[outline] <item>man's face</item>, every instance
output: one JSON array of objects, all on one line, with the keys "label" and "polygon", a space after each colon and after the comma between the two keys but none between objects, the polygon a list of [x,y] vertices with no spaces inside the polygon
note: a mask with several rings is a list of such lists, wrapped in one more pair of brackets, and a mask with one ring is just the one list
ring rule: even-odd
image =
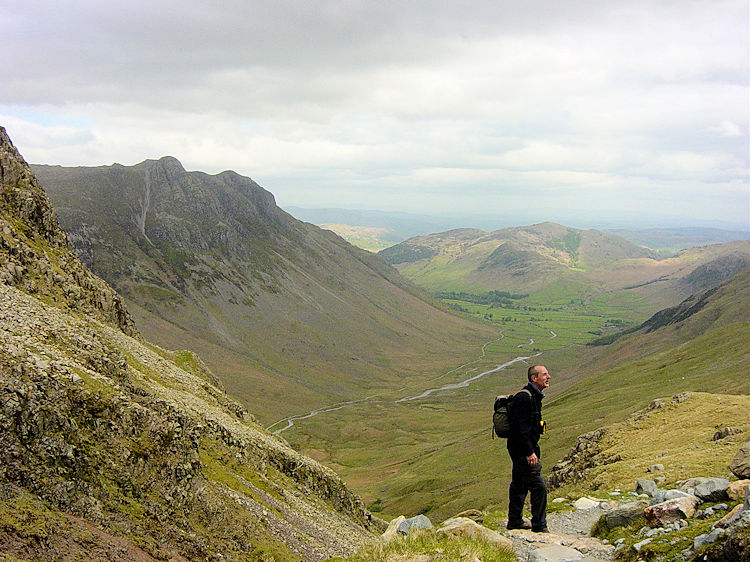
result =
[{"label": "man's face", "polygon": [[532,382],[539,390],[543,390],[548,387],[549,387],[550,375],[546,367],[541,366],[539,369],[539,373],[531,377]]}]

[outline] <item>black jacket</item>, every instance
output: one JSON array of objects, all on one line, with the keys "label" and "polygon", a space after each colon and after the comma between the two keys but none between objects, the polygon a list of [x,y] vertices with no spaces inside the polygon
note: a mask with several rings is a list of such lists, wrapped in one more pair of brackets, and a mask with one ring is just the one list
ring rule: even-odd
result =
[{"label": "black jacket", "polygon": [[541,432],[541,414],[543,394],[530,382],[523,388],[528,390],[531,396],[523,390],[515,395],[509,413],[511,431],[510,436],[507,440],[507,447],[511,456],[520,457],[526,457],[535,452],[540,458],[539,439]]}]

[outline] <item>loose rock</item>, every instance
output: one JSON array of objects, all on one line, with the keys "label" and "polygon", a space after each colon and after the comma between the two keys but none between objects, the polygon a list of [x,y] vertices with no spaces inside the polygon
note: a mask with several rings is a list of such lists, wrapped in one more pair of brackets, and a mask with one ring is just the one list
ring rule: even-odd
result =
[{"label": "loose rock", "polygon": [[684,498],[676,498],[662,503],[647,507],[644,511],[644,515],[652,527],[664,526],[680,519],[686,519],[690,517],[695,513],[698,503],[698,499],[694,497],[686,497]]},{"label": "loose rock", "polygon": [[750,441],[747,441],[739,450],[731,462],[729,468],[735,476],[741,479],[750,479]]},{"label": "loose rock", "polygon": [[437,531],[451,537],[466,536],[481,539],[503,548],[513,550],[513,544],[511,540],[498,532],[487,528],[466,517],[456,517],[445,521]]},{"label": "loose rock", "polygon": [[404,520],[397,525],[397,531],[403,534],[407,534],[413,530],[433,528],[433,526],[430,520],[425,515],[421,514],[420,515]]}]

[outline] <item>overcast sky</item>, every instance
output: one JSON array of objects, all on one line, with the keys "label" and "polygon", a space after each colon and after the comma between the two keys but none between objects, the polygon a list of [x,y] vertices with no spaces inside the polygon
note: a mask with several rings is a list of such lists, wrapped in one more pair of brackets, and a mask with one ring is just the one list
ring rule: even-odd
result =
[{"label": "overcast sky", "polygon": [[747,228],[750,210],[748,178],[748,135],[750,103],[748,76],[748,4],[746,0],[629,0],[357,1],[247,0],[201,1],[3,0],[0,4],[0,29],[3,39],[3,75],[0,84],[0,121],[28,162],[69,165],[131,164],[166,155],[176,156],[187,169],[215,173],[229,168],[251,177],[274,194],[280,205],[509,215],[570,222],[570,217],[642,218],[653,223],[705,224],[715,221]]}]

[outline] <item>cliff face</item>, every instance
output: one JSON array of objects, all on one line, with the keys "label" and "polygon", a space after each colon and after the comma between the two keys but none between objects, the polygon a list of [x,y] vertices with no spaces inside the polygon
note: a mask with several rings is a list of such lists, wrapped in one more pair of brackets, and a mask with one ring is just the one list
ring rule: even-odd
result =
[{"label": "cliff face", "polygon": [[118,327],[126,334],[135,335],[136,329],[120,297],[103,281],[94,275],[82,264],[71,250],[65,233],[60,227],[45,194],[27,164],[13,145],[4,128],[0,127],[0,282],[18,287],[28,293],[73,311],[93,316]]},{"label": "cliff face", "polygon": [[298,453],[257,425],[244,408],[226,395],[198,358],[190,352],[170,352],[134,337],[135,329],[118,295],[74,258],[39,185],[2,130],[2,271],[0,287],[0,553],[25,559],[56,559],[66,557],[97,560],[208,560],[231,559],[315,560],[344,555],[372,538],[373,520],[359,499],[334,472]]}]

